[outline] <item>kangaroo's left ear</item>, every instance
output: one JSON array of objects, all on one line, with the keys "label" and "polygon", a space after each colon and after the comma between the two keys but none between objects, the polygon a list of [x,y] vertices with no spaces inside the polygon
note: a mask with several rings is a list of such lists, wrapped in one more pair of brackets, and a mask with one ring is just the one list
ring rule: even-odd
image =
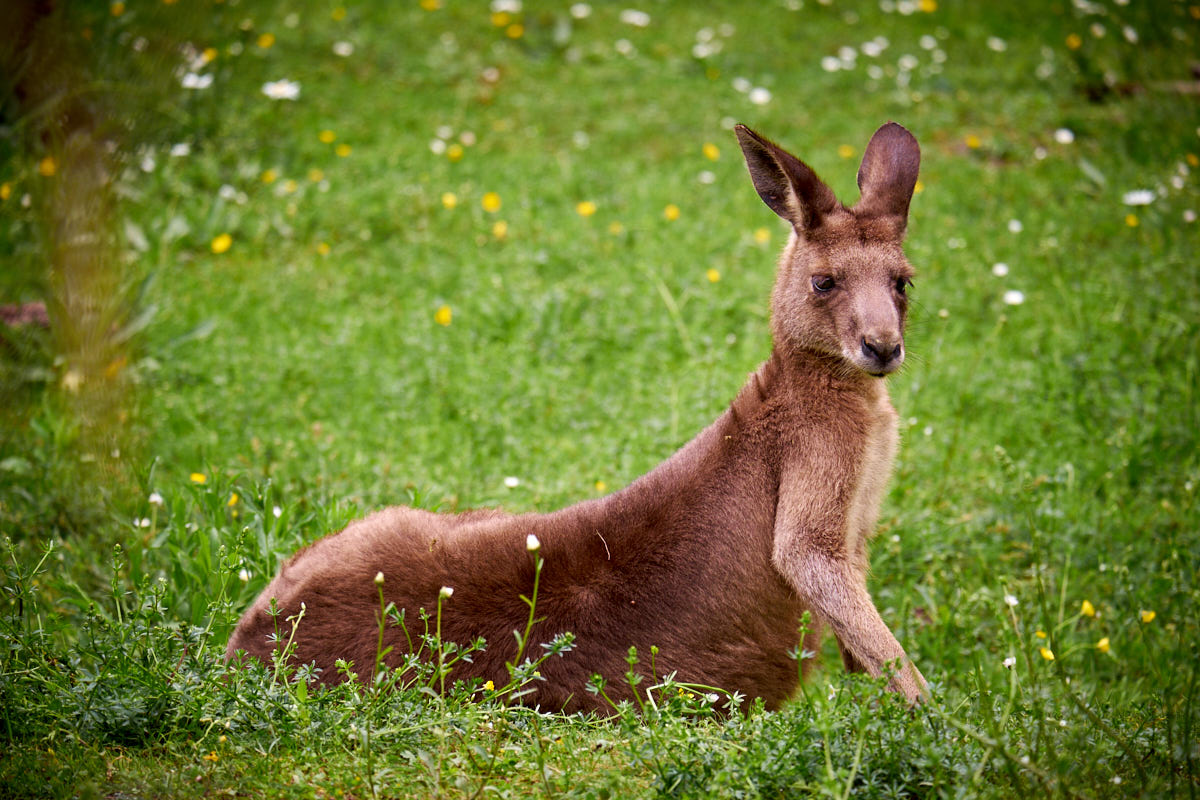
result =
[{"label": "kangaroo's left ear", "polygon": [[861,191],[861,198],[853,210],[858,214],[868,216],[898,216],[902,227],[906,222],[909,206],[917,179],[920,161],[920,148],[914,136],[903,127],[893,122],[889,122],[877,130],[867,146],[858,174],[857,182]]}]

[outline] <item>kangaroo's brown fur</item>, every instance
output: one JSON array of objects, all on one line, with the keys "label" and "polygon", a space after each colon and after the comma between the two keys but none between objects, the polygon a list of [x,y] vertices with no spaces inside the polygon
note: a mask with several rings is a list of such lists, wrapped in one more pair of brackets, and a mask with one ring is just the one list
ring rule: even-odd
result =
[{"label": "kangaroo's brown fur", "polygon": [[[798,619],[807,608],[836,635],[847,668],[879,675],[894,669],[889,686],[916,703],[926,691],[924,680],[881,618],[866,589],[867,551],[898,441],[896,414],[880,377],[897,369],[904,358],[905,288],[913,271],[900,248],[919,163],[918,143],[905,129],[891,122],[875,132],[858,175],[862,198],[846,209],[807,165],[743,126],[736,129],[755,187],[768,206],[793,224],[772,297],[773,350],[723,415],[665,462],[618,493],[547,514],[509,514],[489,510],[448,516],[399,506],[377,512],[295,554],[242,618],[228,644],[228,657],[240,650],[267,660],[276,646],[267,638],[276,628],[268,609],[274,597],[283,619],[307,608],[296,632],[296,663],[316,662],[321,681],[339,681],[335,659],[351,660],[360,670],[374,663],[379,605],[374,575],[384,573],[384,598],[403,610],[415,639],[420,608],[435,609],[440,587],[454,587],[442,610],[442,637],[460,643],[486,638],[486,650],[455,666],[452,677],[508,682],[505,664],[518,654],[512,631],[523,628],[535,571],[526,536],[537,535],[544,560],[532,642],[545,642],[567,630],[576,636],[576,649],[542,664],[543,684],[525,701],[568,710],[600,709],[604,702],[584,690],[591,675],[602,674],[614,699],[629,697],[625,656],[631,644],[645,657],[656,644],[656,674],[737,691],[776,707],[792,696],[798,682],[797,667],[787,652],[799,644]],[[390,626],[384,634],[394,664],[409,648],[403,631]]]}]

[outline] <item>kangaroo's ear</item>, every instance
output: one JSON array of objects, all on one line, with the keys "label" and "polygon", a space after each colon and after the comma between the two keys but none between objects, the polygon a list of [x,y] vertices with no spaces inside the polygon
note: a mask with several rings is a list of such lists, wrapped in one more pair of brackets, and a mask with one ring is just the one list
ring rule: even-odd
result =
[{"label": "kangaroo's ear", "polygon": [[861,192],[861,198],[854,208],[855,213],[866,216],[896,216],[904,225],[919,171],[920,151],[917,141],[907,129],[893,122],[889,122],[877,130],[867,146],[858,174],[857,182]]},{"label": "kangaroo's ear", "polygon": [[768,207],[799,230],[810,230],[819,226],[823,218],[837,208],[838,203],[831,189],[823,183],[812,169],[797,158],[743,125],[737,125],[734,129],[745,158],[755,188]]}]

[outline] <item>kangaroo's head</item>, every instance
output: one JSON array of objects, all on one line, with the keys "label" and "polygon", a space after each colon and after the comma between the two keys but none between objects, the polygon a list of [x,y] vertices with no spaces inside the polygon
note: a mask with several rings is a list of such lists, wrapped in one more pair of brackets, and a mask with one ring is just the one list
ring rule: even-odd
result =
[{"label": "kangaroo's head", "polygon": [[838,359],[844,366],[877,377],[898,370],[904,359],[904,332],[907,308],[907,292],[913,272],[901,249],[910,201],[918,175],[920,152],[915,138],[904,127],[890,122],[877,130],[867,147],[857,177],[862,196],[856,205],[846,209],[808,165],[743,125],[735,129],[757,192],[769,207],[793,226],[783,254],[772,299],[772,329],[777,347],[788,353],[813,352]]}]

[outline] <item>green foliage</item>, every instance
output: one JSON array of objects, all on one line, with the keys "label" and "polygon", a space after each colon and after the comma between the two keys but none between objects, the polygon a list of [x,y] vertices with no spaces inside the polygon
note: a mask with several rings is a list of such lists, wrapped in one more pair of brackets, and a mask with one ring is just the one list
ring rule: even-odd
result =
[{"label": "green foliage", "polygon": [[[593,3],[589,15],[529,1],[519,13],[454,1],[410,3],[243,2],[66,4],[54,14],[65,93],[34,109],[22,104],[14,69],[0,77],[0,304],[53,300],[54,232],[66,171],[45,175],[77,101],[111,147],[111,205],[101,212],[118,319],[106,329],[120,355],[81,378],[55,329],[0,328],[0,531],[5,537],[0,607],[0,797],[198,796],[319,797],[727,797],[1194,796],[1197,788],[1200,426],[1200,277],[1196,267],[1200,115],[1189,70],[1200,28],[1194,3],[654,2],[646,28],[622,20],[620,6]],[[875,682],[844,674],[827,640],[802,689],[788,708],[769,713],[735,695],[656,674],[653,651],[628,654],[638,699],[597,720],[521,708],[543,664],[573,643],[531,641],[536,591],[506,686],[447,685],[450,666],[488,644],[445,644],[431,608],[403,668],[344,664],[363,681],[316,691],[286,661],[228,669],[221,658],[235,619],[293,551],[383,504],[546,511],[623,486],[663,459],[719,413],[767,350],[766,301],[784,231],[753,194],[728,127],[743,121],[803,156],[849,203],[862,145],[887,118],[911,127],[923,146],[921,191],[914,197],[907,249],[917,273],[904,373],[888,380],[905,439],[872,555],[871,589],[884,618],[932,683],[933,701],[910,711]],[[269,100],[262,87],[285,77],[300,84],[297,100]],[[93,383],[115,388],[105,415],[84,402]],[[23,40],[6,32],[5,65]],[[380,626],[400,622],[381,602]]]}]

